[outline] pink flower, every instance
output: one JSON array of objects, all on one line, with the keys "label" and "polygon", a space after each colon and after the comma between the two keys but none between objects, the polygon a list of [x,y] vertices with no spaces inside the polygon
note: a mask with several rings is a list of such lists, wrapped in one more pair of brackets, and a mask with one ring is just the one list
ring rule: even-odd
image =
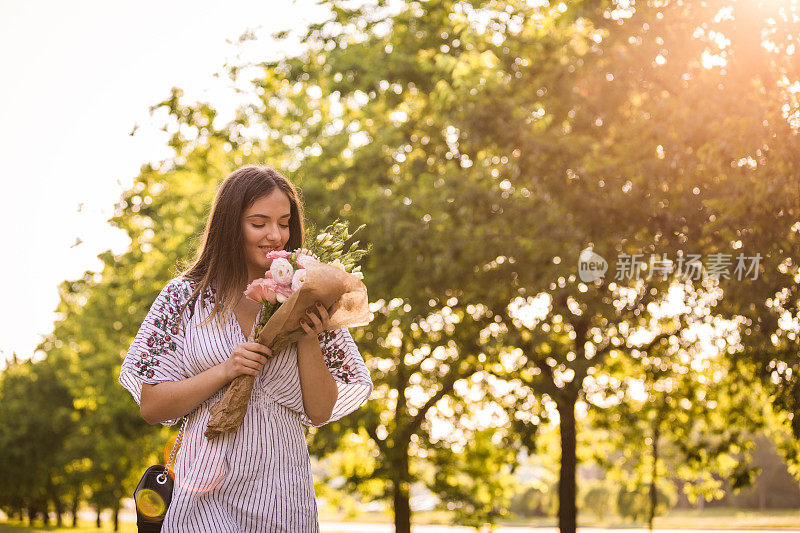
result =
[{"label": "pink flower", "polygon": [[286,301],[293,293],[292,288],[286,285],[279,284],[275,286],[275,293],[277,302],[282,303]]},{"label": "pink flower", "polygon": [[310,265],[316,263],[320,261],[313,256],[303,253],[299,253],[297,257],[297,262],[303,269]]},{"label": "pink flower", "polygon": [[273,304],[277,302],[276,285],[272,279],[259,278],[250,283],[244,292],[244,295],[251,300],[264,304],[268,303]]},{"label": "pink flower", "polygon": [[287,258],[290,256],[291,252],[284,250],[274,250],[267,253],[266,256],[267,259],[272,260],[280,258]]},{"label": "pink flower", "polygon": [[270,271],[272,275],[272,279],[279,284],[291,284],[294,271],[292,264],[285,258],[277,258],[272,261],[270,268]]}]

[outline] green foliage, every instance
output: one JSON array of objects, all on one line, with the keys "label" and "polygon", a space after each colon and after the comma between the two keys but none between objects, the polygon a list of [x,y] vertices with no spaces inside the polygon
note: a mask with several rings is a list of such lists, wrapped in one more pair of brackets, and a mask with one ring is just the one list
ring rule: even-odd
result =
[{"label": "green foliage", "polygon": [[71,395],[63,380],[65,368],[46,360],[36,363],[29,361],[13,363],[0,375],[0,426],[3,430],[0,434],[0,508],[10,515],[26,508],[31,513],[46,513],[50,502],[58,507],[72,480],[71,472],[63,470],[63,466],[68,458],[68,441],[73,438],[78,428]]},{"label": "green foliage", "polygon": [[558,495],[552,490],[537,484],[529,487],[521,491],[515,495],[509,505],[509,511],[519,517],[550,517],[557,513],[558,505]]},{"label": "green foliage", "polygon": [[592,514],[595,518],[600,519],[608,517],[610,511],[616,507],[615,495],[613,492],[611,484],[607,482],[596,482],[592,483],[587,483],[584,491],[580,498],[581,503],[580,507],[582,512],[587,512]]},{"label": "green foliage", "polygon": [[[643,484],[633,485],[621,487],[616,497],[616,504],[618,511],[621,516],[628,517],[635,521],[642,521],[648,518],[650,510],[650,501],[649,486]],[[657,503],[656,514],[661,515],[674,506],[677,500],[677,495],[673,485],[660,485],[657,491]]]},{"label": "green foliage", "polygon": [[[609,444],[595,447],[592,459],[608,472],[609,477],[625,487],[647,487],[644,493],[648,495],[653,482],[660,491],[676,491],[679,486],[692,503],[701,497],[706,501],[722,498],[726,479],[737,489],[751,480],[749,449],[753,448],[752,436],[765,426],[764,406],[767,402],[766,395],[756,385],[742,386],[742,376],[732,371],[725,356],[734,338],[735,325],[718,319],[705,320],[710,313],[710,302],[695,295],[688,297],[695,303],[686,318],[687,326],[683,334],[668,345],[658,346],[647,352],[633,352],[627,357],[612,357],[605,370],[604,388],[595,390],[590,398],[598,407],[590,416],[596,442],[608,439]],[[642,516],[656,515],[667,510],[647,507],[648,511]],[[633,501],[630,508],[639,508]]]},{"label": "green foliage", "polygon": [[464,446],[454,447],[448,446],[442,447],[434,457],[433,464],[435,468],[433,488],[443,499],[445,509],[458,511],[458,521],[463,524],[478,527],[485,523],[494,524],[499,519],[508,517],[511,499],[517,488],[517,483],[513,476],[513,466],[516,461],[514,449],[503,446],[503,434],[494,428],[476,431]]}]

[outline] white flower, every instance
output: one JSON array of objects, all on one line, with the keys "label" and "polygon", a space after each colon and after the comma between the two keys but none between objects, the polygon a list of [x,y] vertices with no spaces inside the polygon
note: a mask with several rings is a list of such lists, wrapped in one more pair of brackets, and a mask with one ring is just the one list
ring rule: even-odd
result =
[{"label": "white flower", "polygon": [[272,261],[270,268],[270,273],[272,274],[272,278],[278,283],[283,284],[291,284],[294,270],[290,262],[284,258],[277,258]]},{"label": "white flower", "polygon": [[359,271],[356,271],[352,272],[352,274],[359,279],[363,280],[364,278],[363,274]]},{"label": "white flower", "polygon": [[344,266],[339,259],[336,259],[330,263],[328,263],[332,266],[334,266],[344,271],[346,271],[345,267]]},{"label": "white flower", "polygon": [[296,292],[305,281],[306,277],[306,269],[300,268],[295,271],[291,283],[292,292]]}]

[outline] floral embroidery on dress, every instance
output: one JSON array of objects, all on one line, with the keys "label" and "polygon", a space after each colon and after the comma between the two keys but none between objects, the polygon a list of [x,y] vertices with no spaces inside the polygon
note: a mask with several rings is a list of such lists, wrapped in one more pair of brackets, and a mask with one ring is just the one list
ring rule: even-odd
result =
[{"label": "floral embroidery on dress", "polygon": [[319,335],[320,344],[325,362],[334,378],[345,383],[350,383],[356,379],[355,365],[345,363],[346,355],[346,346],[344,342],[336,342],[343,337],[338,335],[336,330],[326,330]]},{"label": "floral embroidery on dress", "polygon": [[140,351],[138,360],[135,364],[138,374],[143,377],[152,378],[155,373],[154,367],[159,366],[161,357],[167,353],[174,353],[177,349],[177,341],[180,330],[179,312],[182,304],[191,293],[187,284],[173,281],[166,286],[153,310],[154,316],[153,324],[157,329],[150,333],[146,340],[146,349]]},{"label": "floral embroidery on dress", "polygon": [[[201,307],[204,308],[208,306],[213,306],[215,300],[216,292],[212,287],[207,287],[207,288],[203,295],[201,303]],[[187,310],[190,318],[193,316],[195,309],[195,305],[199,296],[199,294],[193,297],[189,302],[187,306]],[[197,285],[196,281],[187,280],[189,287],[189,294],[194,293]]]}]

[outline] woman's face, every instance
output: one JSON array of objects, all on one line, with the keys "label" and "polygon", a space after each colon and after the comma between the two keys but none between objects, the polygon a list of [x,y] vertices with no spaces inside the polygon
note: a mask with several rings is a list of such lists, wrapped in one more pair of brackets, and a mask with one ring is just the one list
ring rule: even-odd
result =
[{"label": "woman's face", "polygon": [[266,255],[269,251],[283,249],[290,236],[289,224],[290,214],[290,200],[279,188],[275,188],[270,195],[259,198],[243,213],[242,222],[242,229],[245,243],[245,255],[249,271],[251,276],[262,277],[268,266]]}]

